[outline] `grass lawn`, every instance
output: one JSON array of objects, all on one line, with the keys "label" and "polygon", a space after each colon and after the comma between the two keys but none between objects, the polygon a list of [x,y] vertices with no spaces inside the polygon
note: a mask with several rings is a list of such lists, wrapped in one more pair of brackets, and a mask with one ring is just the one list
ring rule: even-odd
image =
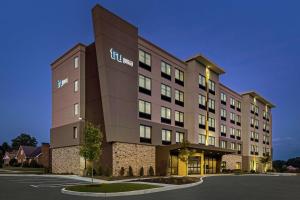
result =
[{"label": "grass lawn", "polygon": [[135,180],[138,181],[154,183],[156,183],[171,184],[178,185],[194,183],[200,181],[200,179],[196,177],[156,177],[158,178],[154,178],[139,180]]},{"label": "grass lawn", "polygon": [[129,191],[142,190],[156,188],[160,187],[161,186],[143,184],[125,183],[114,183],[110,184],[101,184],[89,185],[85,185],[69,186],[65,188],[68,190],[80,192],[86,192],[105,193],[124,192]]}]

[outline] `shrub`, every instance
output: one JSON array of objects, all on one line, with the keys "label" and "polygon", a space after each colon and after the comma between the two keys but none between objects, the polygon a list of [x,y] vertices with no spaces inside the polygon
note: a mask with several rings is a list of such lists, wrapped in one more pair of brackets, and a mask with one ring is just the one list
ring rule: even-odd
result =
[{"label": "shrub", "polygon": [[0,168],[3,168],[3,164],[4,163],[0,162]]},{"label": "shrub", "polygon": [[9,163],[10,166],[14,166],[18,163],[16,159],[14,158],[10,160]]},{"label": "shrub", "polygon": [[36,160],[32,160],[29,165],[29,167],[34,168],[39,168],[40,166],[37,162]]},{"label": "shrub", "polygon": [[31,167],[30,166],[30,163],[27,161],[26,161],[22,163],[22,167],[27,168]]},{"label": "shrub", "polygon": [[124,167],[121,167],[119,174],[120,176],[124,176],[125,172],[125,171]]},{"label": "shrub", "polygon": [[134,176],[133,175],[133,170],[131,166],[129,166],[128,175],[130,177]]},{"label": "shrub", "polygon": [[103,173],[103,169],[102,166],[99,166],[98,171],[97,175],[98,174],[100,176],[101,176],[105,173]]},{"label": "shrub", "polygon": [[256,171],[252,169],[251,171],[250,169],[250,173],[256,173]]},{"label": "shrub", "polygon": [[141,166],[139,174],[140,176],[144,176],[144,168],[142,167]]},{"label": "shrub", "polygon": [[150,176],[154,176],[154,170],[152,166],[150,166],[148,174]]}]

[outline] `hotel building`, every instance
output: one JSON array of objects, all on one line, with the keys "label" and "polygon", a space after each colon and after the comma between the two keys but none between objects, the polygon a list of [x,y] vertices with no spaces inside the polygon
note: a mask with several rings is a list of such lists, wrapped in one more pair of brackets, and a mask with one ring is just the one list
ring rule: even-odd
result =
[{"label": "hotel building", "polygon": [[[184,61],[174,56],[140,36],[136,27],[98,5],[92,9],[95,42],[88,45],[78,44],[52,63],[52,124],[51,133],[52,173],[66,173],[81,174],[86,166],[86,162],[79,155],[80,146],[84,141],[84,127],[86,120],[100,126],[104,136],[103,153],[99,159],[102,170],[107,171],[114,176],[118,176],[122,167],[127,171],[130,165],[137,176],[141,167],[145,169],[145,174],[149,174],[149,169],[153,168],[156,175],[186,175],[220,173],[223,169],[265,171],[273,166],[260,163],[260,158],[272,153],[272,120],[271,109],[275,106],[254,91],[240,94],[223,85],[219,80],[220,76],[225,73],[223,69],[203,55],[196,55]],[[188,159],[182,159],[183,142],[185,147],[191,151]]]}]

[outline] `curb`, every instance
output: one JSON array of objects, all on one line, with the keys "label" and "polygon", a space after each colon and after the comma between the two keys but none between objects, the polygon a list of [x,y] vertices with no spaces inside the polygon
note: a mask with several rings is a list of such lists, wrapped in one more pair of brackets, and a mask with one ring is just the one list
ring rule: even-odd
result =
[{"label": "curb", "polygon": [[163,187],[151,189],[141,190],[132,191],[126,192],[106,193],[98,193],[82,192],[78,192],[67,190],[64,187],[61,191],[61,193],[69,195],[81,196],[98,197],[110,197],[127,196],[138,195],[154,193],[167,191],[181,189],[192,187],[199,185],[203,183],[203,179],[204,178],[200,177],[200,181],[194,183],[182,185],[156,184],[150,184],[153,185],[164,185]]}]

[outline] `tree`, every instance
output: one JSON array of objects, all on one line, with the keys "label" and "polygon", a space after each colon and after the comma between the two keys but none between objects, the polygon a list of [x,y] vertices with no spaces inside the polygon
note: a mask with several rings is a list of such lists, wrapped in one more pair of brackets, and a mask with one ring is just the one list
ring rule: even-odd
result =
[{"label": "tree", "polygon": [[80,151],[80,155],[87,160],[91,162],[92,168],[91,167],[92,172],[91,173],[92,182],[93,184],[93,179],[94,161],[96,161],[98,159],[102,152],[102,148],[103,136],[102,132],[101,132],[99,127],[97,127],[93,124],[91,122],[87,122],[85,123],[84,134],[84,144],[81,146]]},{"label": "tree", "polygon": [[267,164],[271,162],[272,160],[271,156],[268,154],[267,155],[261,158],[260,159],[261,164],[262,163],[264,167],[263,166],[265,173],[267,171],[266,166],[267,168]]},{"label": "tree", "polygon": [[181,142],[181,148],[179,150],[179,159],[186,164],[186,171],[188,168],[188,162],[187,162],[189,157],[193,155],[195,152],[195,151],[190,149],[189,147],[190,143],[186,140],[183,140],[182,144]]},{"label": "tree", "polygon": [[3,142],[2,147],[2,151],[5,152],[12,150],[11,149],[10,145],[6,142]]},{"label": "tree", "polygon": [[36,138],[29,135],[30,134],[23,133],[21,134],[14,139],[12,141],[12,148],[16,150],[18,150],[21,145],[26,146],[31,146],[36,147],[37,143],[37,142]]}]

